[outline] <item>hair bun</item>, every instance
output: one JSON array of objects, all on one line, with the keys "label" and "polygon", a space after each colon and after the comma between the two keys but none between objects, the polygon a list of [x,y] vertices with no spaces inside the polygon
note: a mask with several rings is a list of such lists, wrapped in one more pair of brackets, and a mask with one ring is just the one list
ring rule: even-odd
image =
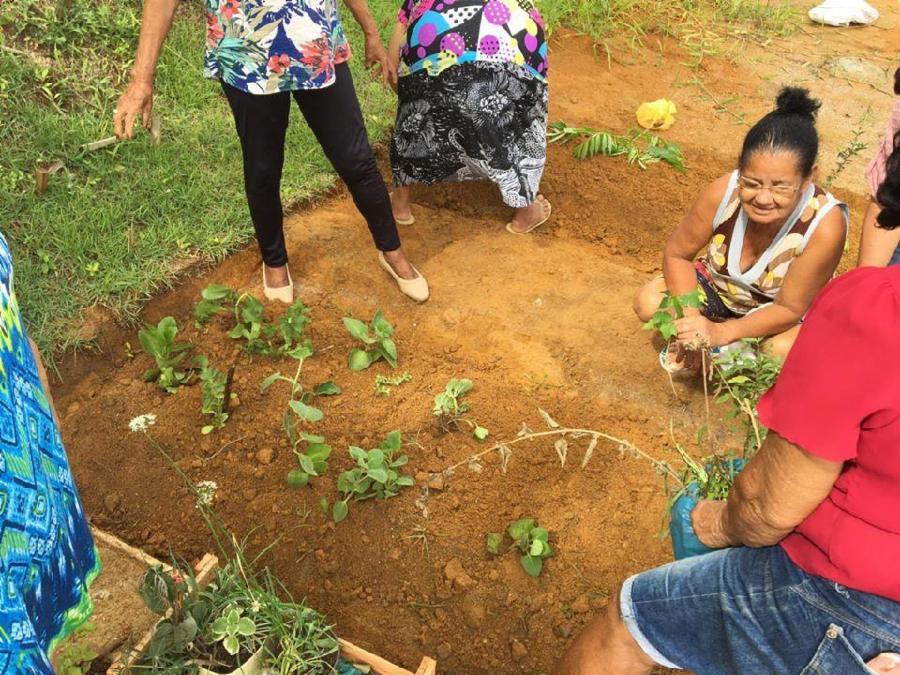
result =
[{"label": "hair bun", "polygon": [[788,115],[800,115],[814,120],[817,113],[821,106],[821,102],[811,97],[808,89],[797,87],[784,87],[779,94],[776,100],[776,109],[774,113]]}]

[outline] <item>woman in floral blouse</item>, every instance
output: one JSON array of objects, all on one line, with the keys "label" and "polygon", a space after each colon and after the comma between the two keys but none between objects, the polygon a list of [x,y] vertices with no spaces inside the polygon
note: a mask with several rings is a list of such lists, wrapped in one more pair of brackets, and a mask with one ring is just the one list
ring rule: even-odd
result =
[{"label": "woman in floral blouse", "polygon": [[389,49],[390,71],[400,99],[391,151],[394,184],[393,203],[395,217],[400,224],[414,223],[410,207],[411,184],[486,179],[497,184],[503,201],[517,211],[506,229],[523,235],[547,221],[552,207],[538,192],[545,163],[548,102],[547,85],[548,63],[543,21],[532,0],[403,0]]},{"label": "woman in floral blouse", "polygon": [[[246,195],[263,260],[263,287],[266,298],[293,303],[293,284],[288,267],[280,192],[285,140],[292,96],[333,166],[348,187],[371,232],[378,254],[378,262],[406,295],[420,302],[429,298],[428,284],[404,255],[391,208],[389,195],[376,165],[349,69],[350,49],[340,19],[337,0],[207,0],[207,45],[204,75],[220,82],[233,114],[242,149]],[[115,117],[116,135],[131,138],[135,118],[142,115],[144,126],[149,126],[156,63],[179,0],[146,0],[138,49],[130,85],[118,102]],[[378,64],[386,76],[387,59],[377,28],[364,0],[345,0],[366,35],[366,66]]]}]

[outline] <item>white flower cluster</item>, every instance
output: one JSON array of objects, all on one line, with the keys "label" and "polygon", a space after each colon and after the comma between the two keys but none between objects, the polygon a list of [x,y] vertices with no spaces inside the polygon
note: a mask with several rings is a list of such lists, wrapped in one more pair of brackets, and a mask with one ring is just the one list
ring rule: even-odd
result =
[{"label": "white flower cluster", "polygon": [[156,423],[157,416],[152,413],[140,415],[131,419],[129,423],[129,427],[132,432],[145,432]]},{"label": "white flower cluster", "polygon": [[196,507],[199,509],[203,507],[209,506],[213,503],[218,487],[217,483],[213,481],[201,481],[195,485],[197,492]]}]

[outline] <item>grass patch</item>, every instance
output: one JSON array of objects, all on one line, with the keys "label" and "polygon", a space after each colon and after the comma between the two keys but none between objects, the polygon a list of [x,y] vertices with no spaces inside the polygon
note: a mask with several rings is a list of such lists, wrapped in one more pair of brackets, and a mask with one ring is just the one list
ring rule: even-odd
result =
[{"label": "grass patch", "polygon": [[[40,0],[21,0],[0,5],[0,182],[0,226],[15,254],[17,291],[33,336],[48,357],[55,349],[81,346],[80,318],[87,307],[100,306],[121,318],[133,317],[143,301],[192,263],[217,261],[253,238],[243,191],[240,152],[230,112],[217,84],[201,78],[205,22],[198,6],[183,4],[160,59],[155,106],[162,122],[162,144],[154,147],[145,133],[136,140],[86,154],[79,150],[80,145],[111,135],[113,107],[124,86],[136,45],[141,4],[138,0],[74,0],[68,5]],[[318,195],[336,181],[331,168],[296,109],[292,109],[283,187],[285,202],[294,202]],[[373,142],[380,141],[392,120],[393,96],[361,72],[363,50],[360,32],[348,11],[345,22],[358,57],[352,60],[357,87]],[[61,160],[66,167],[51,178],[49,190],[40,198],[34,196],[32,172],[37,161]],[[369,4],[385,29],[396,9],[392,0],[374,0]]]}]

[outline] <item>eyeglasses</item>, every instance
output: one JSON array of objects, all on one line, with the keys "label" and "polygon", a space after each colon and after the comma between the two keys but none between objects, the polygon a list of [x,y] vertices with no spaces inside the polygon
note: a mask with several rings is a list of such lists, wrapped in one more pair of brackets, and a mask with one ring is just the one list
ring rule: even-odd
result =
[{"label": "eyeglasses", "polygon": [[743,176],[739,176],[738,183],[741,190],[749,197],[754,197],[763,190],[768,190],[774,198],[786,199],[792,197],[802,186],[784,185],[764,185],[752,179],[747,178]]}]

